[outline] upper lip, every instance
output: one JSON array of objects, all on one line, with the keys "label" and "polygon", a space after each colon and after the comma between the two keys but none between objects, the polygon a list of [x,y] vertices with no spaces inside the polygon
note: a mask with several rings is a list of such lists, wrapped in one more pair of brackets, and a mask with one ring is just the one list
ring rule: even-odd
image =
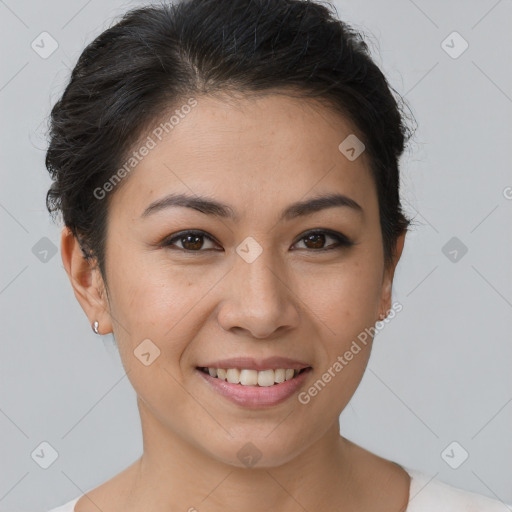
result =
[{"label": "upper lip", "polygon": [[309,364],[296,360],[284,357],[275,356],[263,359],[257,359],[249,357],[240,357],[213,361],[197,366],[199,367],[229,369],[229,368],[250,369],[260,371],[268,369],[294,369],[299,370],[310,367]]}]

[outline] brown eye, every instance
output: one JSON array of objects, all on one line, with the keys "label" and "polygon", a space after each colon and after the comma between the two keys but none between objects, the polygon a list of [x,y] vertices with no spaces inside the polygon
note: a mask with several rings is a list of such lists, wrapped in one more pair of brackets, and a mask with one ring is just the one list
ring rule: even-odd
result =
[{"label": "brown eye", "polygon": [[206,239],[213,243],[213,239],[201,232],[193,231],[187,231],[179,234],[163,242],[162,246],[166,247],[170,247],[175,246],[176,243],[180,243],[181,247],[178,246],[175,248],[190,252],[205,252],[200,250],[204,247],[204,240]]},{"label": "brown eye", "polygon": [[[313,231],[308,233],[299,240],[299,243],[303,241],[307,249],[309,249],[321,251],[334,249],[345,246],[351,246],[355,244],[348,239],[348,238],[340,233],[337,233],[323,230],[325,231]],[[329,237],[336,242],[327,247],[323,247]]]},{"label": "brown eye", "polygon": [[[325,243],[326,238],[326,234],[314,233],[309,235],[303,239],[308,248],[316,248],[321,249]],[[308,243],[310,243],[313,245],[308,245]]]},{"label": "brown eye", "polygon": [[193,235],[186,235],[181,238],[180,241],[185,249],[190,250],[195,250],[200,249],[203,245],[203,237],[200,235],[191,234]]}]

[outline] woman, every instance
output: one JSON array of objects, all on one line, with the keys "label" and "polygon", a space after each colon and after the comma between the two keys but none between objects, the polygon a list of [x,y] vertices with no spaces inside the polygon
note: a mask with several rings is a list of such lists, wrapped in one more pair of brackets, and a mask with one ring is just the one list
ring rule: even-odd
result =
[{"label": "woman", "polygon": [[340,436],[338,418],[360,383],[370,356],[373,326],[395,312],[391,294],[394,273],[410,222],[400,209],[398,161],[410,132],[386,79],[370,57],[363,39],[321,4],[292,0],[194,0],[133,10],[84,49],[62,97],[51,111],[52,132],[46,163],[54,181],[46,199],[50,212],[63,212],[62,259],[77,298],[97,334],[114,333],[124,367],[137,395],[145,448],[141,457],[117,476],[54,510],[59,512],[205,510],[277,510],[281,512],[328,510],[415,512],[448,510],[503,511],[503,503],[451,487],[426,475],[380,457]]}]

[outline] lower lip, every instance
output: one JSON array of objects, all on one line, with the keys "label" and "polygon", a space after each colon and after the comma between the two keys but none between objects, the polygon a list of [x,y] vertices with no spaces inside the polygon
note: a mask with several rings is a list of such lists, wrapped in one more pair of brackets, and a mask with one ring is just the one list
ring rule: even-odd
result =
[{"label": "lower lip", "polygon": [[196,370],[206,381],[210,385],[219,393],[231,401],[237,404],[245,407],[260,408],[276,405],[283,402],[295,393],[304,382],[312,368],[309,368],[304,371],[293,378],[284,382],[270,386],[247,386],[239,384],[235,384],[210,376],[209,374],[197,369]]}]

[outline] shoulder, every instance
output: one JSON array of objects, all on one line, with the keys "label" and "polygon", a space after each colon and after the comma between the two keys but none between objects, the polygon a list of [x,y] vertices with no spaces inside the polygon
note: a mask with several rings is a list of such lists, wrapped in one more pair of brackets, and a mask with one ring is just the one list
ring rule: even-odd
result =
[{"label": "shoulder", "polygon": [[[100,509],[105,510],[114,510],[114,504],[125,503],[127,499],[126,489],[132,488],[133,484],[133,479],[138,467],[139,459],[138,459],[122,471],[105,482],[95,487],[86,488],[85,492],[79,496],[59,506],[48,511],[49,512],[81,512],[91,510],[96,512]],[[101,503],[101,507],[97,505]]]},{"label": "shoulder", "polygon": [[69,501],[62,505],[52,509],[47,512],[74,512],[74,508],[79,499],[83,496],[81,495]]},{"label": "shoulder", "polygon": [[408,472],[411,477],[411,481],[409,502],[406,512],[505,512],[508,508],[503,502],[472,492],[455,487],[417,470],[403,468]]}]

